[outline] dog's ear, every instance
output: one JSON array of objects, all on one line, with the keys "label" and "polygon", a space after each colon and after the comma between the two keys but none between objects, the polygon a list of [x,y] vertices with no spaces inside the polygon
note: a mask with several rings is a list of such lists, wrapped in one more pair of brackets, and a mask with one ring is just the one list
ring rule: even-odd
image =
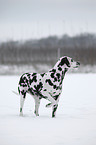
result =
[{"label": "dog's ear", "polygon": [[63,66],[65,63],[69,68],[70,66],[70,64],[67,58],[68,57],[65,57],[61,59],[61,61],[58,66]]}]

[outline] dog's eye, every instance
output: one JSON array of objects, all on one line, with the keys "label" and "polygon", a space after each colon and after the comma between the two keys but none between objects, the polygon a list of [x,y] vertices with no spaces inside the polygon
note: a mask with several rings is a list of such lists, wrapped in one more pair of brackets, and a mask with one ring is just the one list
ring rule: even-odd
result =
[{"label": "dog's eye", "polygon": [[71,59],[71,62],[73,62],[73,59]]}]

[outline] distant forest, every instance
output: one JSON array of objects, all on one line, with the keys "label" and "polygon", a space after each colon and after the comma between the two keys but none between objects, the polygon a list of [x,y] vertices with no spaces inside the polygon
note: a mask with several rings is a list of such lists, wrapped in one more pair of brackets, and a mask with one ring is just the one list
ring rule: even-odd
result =
[{"label": "distant forest", "polygon": [[62,37],[52,36],[49,37],[36,40],[19,41],[12,41],[4,42],[0,43],[0,64],[13,64],[11,65],[17,64],[15,65],[24,64],[32,64],[41,63],[52,64],[52,65],[56,62],[59,57],[64,56],[69,56],[76,60],[78,60],[84,65],[88,64],[92,65],[96,64],[96,35],[94,34],[89,34],[85,33],[87,34],[82,34],[72,37],[71,37],[67,35],[63,35]]}]

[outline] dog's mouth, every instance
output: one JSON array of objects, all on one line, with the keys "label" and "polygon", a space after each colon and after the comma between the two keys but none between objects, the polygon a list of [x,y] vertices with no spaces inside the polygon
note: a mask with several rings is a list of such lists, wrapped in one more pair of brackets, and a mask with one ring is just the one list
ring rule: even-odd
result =
[{"label": "dog's mouth", "polygon": [[72,67],[74,68],[78,68],[80,66],[76,65],[78,66]]},{"label": "dog's mouth", "polygon": [[78,68],[80,66],[80,62],[76,62],[76,66],[74,66],[74,68]]}]

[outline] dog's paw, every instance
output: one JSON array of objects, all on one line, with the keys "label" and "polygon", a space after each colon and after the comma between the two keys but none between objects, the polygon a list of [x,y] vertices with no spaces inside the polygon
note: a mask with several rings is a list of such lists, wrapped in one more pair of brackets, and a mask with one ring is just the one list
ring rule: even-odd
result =
[{"label": "dog's paw", "polygon": [[35,110],[34,113],[36,116],[39,116],[38,112],[37,114]]},{"label": "dog's paw", "polygon": [[49,108],[53,106],[53,105],[54,104],[50,103],[45,106],[45,107]]},{"label": "dog's paw", "polygon": [[19,115],[19,116],[23,117],[23,113],[21,111]]},{"label": "dog's paw", "polygon": [[52,113],[52,118],[56,118],[57,117],[53,114]]}]

